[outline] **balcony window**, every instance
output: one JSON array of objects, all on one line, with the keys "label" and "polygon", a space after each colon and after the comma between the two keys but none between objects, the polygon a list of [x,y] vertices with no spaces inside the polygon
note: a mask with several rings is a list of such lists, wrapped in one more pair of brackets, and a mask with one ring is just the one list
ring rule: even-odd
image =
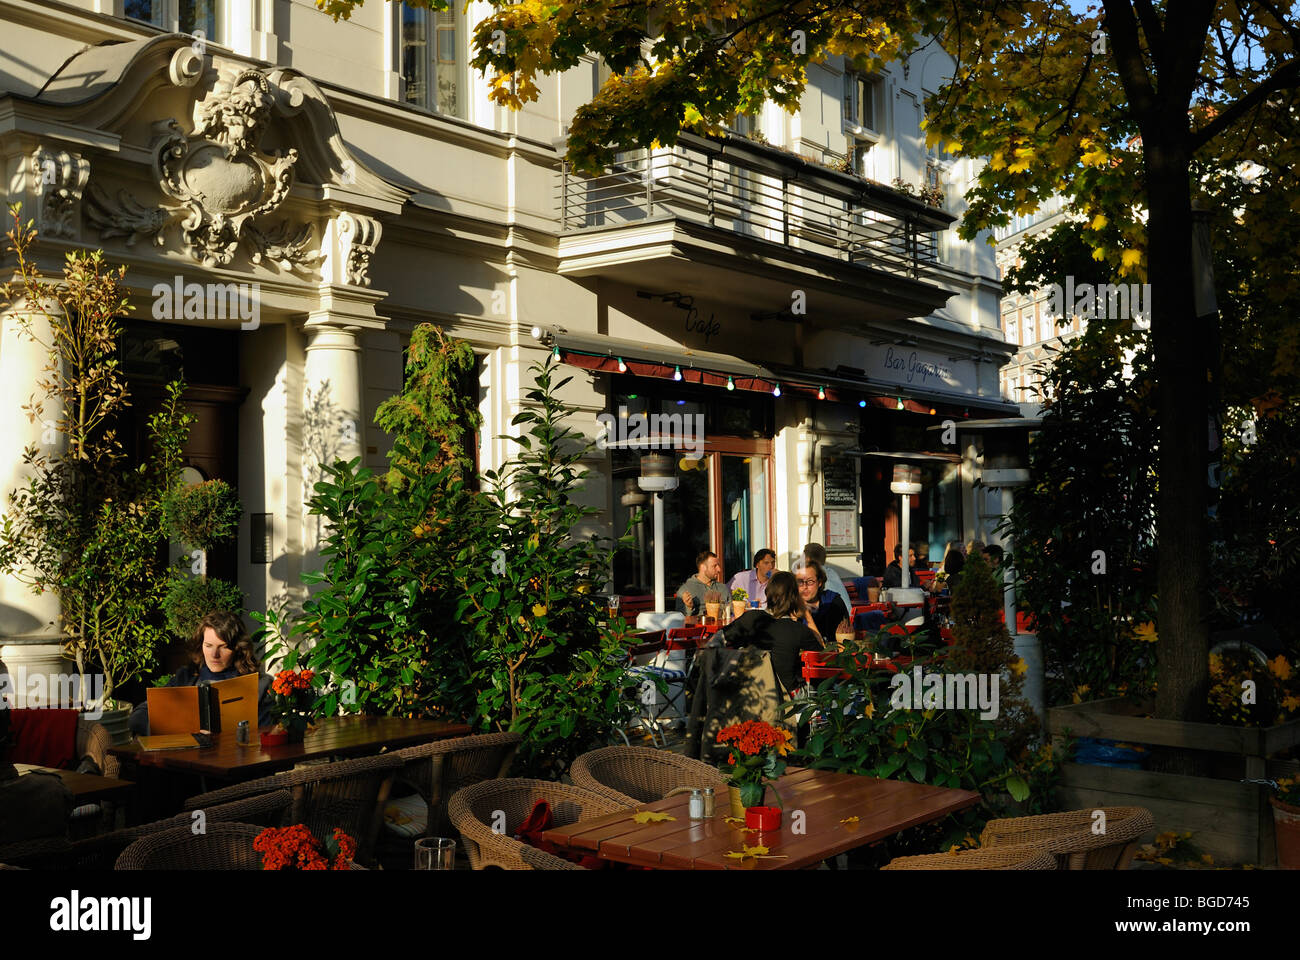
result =
[{"label": "balcony window", "polygon": [[214,42],[224,42],[222,26],[222,0],[126,0],[123,13],[128,18],[152,24],[164,30],[202,36]]},{"label": "balcony window", "polygon": [[450,116],[464,117],[465,107],[463,95],[465,60],[460,42],[463,23],[454,8],[440,11],[412,7],[402,4],[400,8],[401,23],[400,38],[400,65],[403,82],[403,100],[427,110]]},{"label": "balcony window", "polygon": [[877,132],[877,101],[879,84],[877,80],[857,73],[850,72],[845,74],[845,89],[843,102],[846,127],[858,129],[850,131],[856,133]]}]

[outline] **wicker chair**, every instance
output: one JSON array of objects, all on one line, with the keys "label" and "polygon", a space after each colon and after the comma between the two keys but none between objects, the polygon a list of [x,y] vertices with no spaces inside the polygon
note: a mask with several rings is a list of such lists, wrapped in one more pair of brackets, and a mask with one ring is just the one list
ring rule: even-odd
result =
[{"label": "wicker chair", "polygon": [[311,766],[230,786],[192,797],[185,802],[184,810],[193,810],[275,790],[288,789],[294,796],[291,808],[279,825],[305,824],[318,836],[329,835],[336,826],[354,837],[357,843],[356,859],[364,865],[372,863],[376,838],[394,778],[403,761],[398,755],[391,753]]},{"label": "wicker chair", "polygon": [[261,854],[253,849],[253,841],[264,828],[253,824],[224,822],[210,825],[204,833],[196,834],[187,826],[162,831],[139,839],[126,848],[116,862],[115,870],[261,870]]},{"label": "wicker chair", "polygon": [[[484,781],[456,792],[449,801],[449,817],[460,833],[472,868],[478,870],[493,867],[509,870],[564,870],[583,869],[577,865],[513,839],[511,835],[531,811],[537,800],[544,799],[550,803],[556,825],[565,825],[625,809],[623,805],[594,792],[558,783],[526,779],[500,779]],[[491,827],[495,810],[505,813],[504,833],[498,834]]]},{"label": "wicker chair", "polygon": [[[1059,868],[1074,870],[1123,870],[1129,867],[1140,837],[1154,827],[1152,813],[1141,807],[1099,807],[1030,817],[995,820],[989,822],[981,835],[981,847],[992,847],[1029,845],[1047,850],[1057,857]],[[1093,833],[1094,815],[1098,809],[1105,814],[1105,833]]]},{"label": "wicker chair", "polygon": [[449,836],[453,828],[447,813],[447,799],[458,790],[485,780],[501,778],[507,774],[523,737],[516,733],[496,733],[443,740],[394,751],[393,755],[402,758],[405,764],[396,779],[415,789],[425,801],[428,809],[424,836]]},{"label": "wicker chair", "polygon": [[1054,870],[1058,868],[1056,857],[1045,849],[1026,846],[1007,846],[1003,847],[983,848],[897,858],[885,865],[882,870]]},{"label": "wicker chair", "polygon": [[[120,830],[74,842],[59,839],[31,841],[0,848],[0,859],[24,867],[44,869],[87,871],[110,870],[125,849],[139,839],[160,832],[183,827],[193,830],[193,813],[183,813],[169,819]],[[279,825],[292,803],[291,792],[283,789],[204,809],[206,823],[229,822],[242,822],[263,826]]]},{"label": "wicker chair", "polygon": [[643,747],[613,746],[592,751],[578,757],[570,767],[569,774],[575,785],[603,796],[624,806],[633,806],[662,799],[673,790],[684,787],[712,787],[719,795],[726,791],[726,780],[716,768],[706,763],[666,751]]}]

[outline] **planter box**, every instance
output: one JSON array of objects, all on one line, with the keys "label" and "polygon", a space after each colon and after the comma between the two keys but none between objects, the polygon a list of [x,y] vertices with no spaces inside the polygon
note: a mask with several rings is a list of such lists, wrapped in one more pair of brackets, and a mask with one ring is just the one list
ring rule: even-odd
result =
[{"label": "planter box", "polygon": [[1300,720],[1263,729],[1143,718],[1151,705],[1122,698],[1109,699],[1048,709],[1047,729],[1053,737],[1081,736],[1196,750],[1214,754],[1212,765],[1222,778],[1198,777],[1069,763],[1063,765],[1059,797],[1065,809],[1125,805],[1143,806],[1153,813],[1156,831],[1194,832],[1192,842],[1215,858],[1216,863],[1253,863],[1268,866],[1276,864],[1272,813],[1268,801],[1271,791],[1264,785],[1241,783],[1241,778],[1262,779],[1269,775],[1269,755],[1300,745]]}]

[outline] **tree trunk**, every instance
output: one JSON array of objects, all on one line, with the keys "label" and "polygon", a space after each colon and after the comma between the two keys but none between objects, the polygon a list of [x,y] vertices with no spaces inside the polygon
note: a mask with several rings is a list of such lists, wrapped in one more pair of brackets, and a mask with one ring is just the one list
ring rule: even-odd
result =
[{"label": "tree trunk", "polygon": [[[1152,300],[1151,336],[1154,349],[1160,429],[1157,535],[1158,545],[1158,678],[1156,716],[1163,719],[1198,720],[1204,711],[1208,680],[1206,597],[1208,574],[1207,487],[1208,337],[1204,322],[1196,318],[1193,294],[1192,225],[1188,154],[1183,146],[1186,124],[1185,109],[1168,104],[1152,125],[1160,135],[1154,138],[1144,131],[1149,220],[1149,259]],[[1194,773],[1197,765],[1193,753],[1164,751],[1156,761],[1165,772]]]}]

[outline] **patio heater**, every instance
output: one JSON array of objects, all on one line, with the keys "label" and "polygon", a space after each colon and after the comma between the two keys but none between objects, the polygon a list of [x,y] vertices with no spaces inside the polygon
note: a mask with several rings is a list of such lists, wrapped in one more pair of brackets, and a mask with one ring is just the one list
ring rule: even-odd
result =
[{"label": "patio heater", "polygon": [[901,588],[898,592],[891,591],[890,597],[897,602],[914,603],[923,601],[924,597],[922,590],[911,588],[907,562],[910,539],[910,501],[912,496],[920,493],[922,489],[921,478],[921,467],[902,463],[894,466],[890,492],[901,497],[901,537],[902,555],[900,565],[902,569]]},{"label": "patio heater", "polygon": [[[621,504],[635,511],[647,505],[648,499],[646,493],[639,489],[637,481],[632,479],[627,479],[624,484],[624,491],[620,498]],[[634,579],[637,583],[641,583],[645,574],[644,557],[645,553],[645,525],[644,520],[636,525],[637,545],[636,560],[634,570]]]},{"label": "patio heater", "polygon": [[[980,434],[984,451],[981,484],[1001,493],[1001,514],[1009,516],[1013,507],[1015,489],[1028,483],[1030,478],[1028,452],[1029,433],[1042,425],[1041,419],[1027,418],[1007,419],[965,420],[956,424],[958,434]],[[1041,643],[1036,634],[1018,634],[1016,623],[1016,601],[1013,565],[1007,562],[1004,574],[1004,616],[1007,627],[1013,638],[1016,653],[1027,665],[1024,693],[1040,720],[1045,720],[1045,678]],[[1014,544],[1009,532],[1003,535],[1003,548],[1009,558],[1013,556]],[[928,428],[941,431],[942,426]]]},{"label": "patio heater", "polygon": [[676,489],[679,481],[675,473],[675,459],[671,454],[653,453],[643,455],[641,459],[641,475],[636,479],[640,489],[653,495],[654,505],[653,535],[654,539],[654,575],[655,609],[659,612],[666,612],[665,603],[666,586],[665,581],[664,511],[663,494]]}]

